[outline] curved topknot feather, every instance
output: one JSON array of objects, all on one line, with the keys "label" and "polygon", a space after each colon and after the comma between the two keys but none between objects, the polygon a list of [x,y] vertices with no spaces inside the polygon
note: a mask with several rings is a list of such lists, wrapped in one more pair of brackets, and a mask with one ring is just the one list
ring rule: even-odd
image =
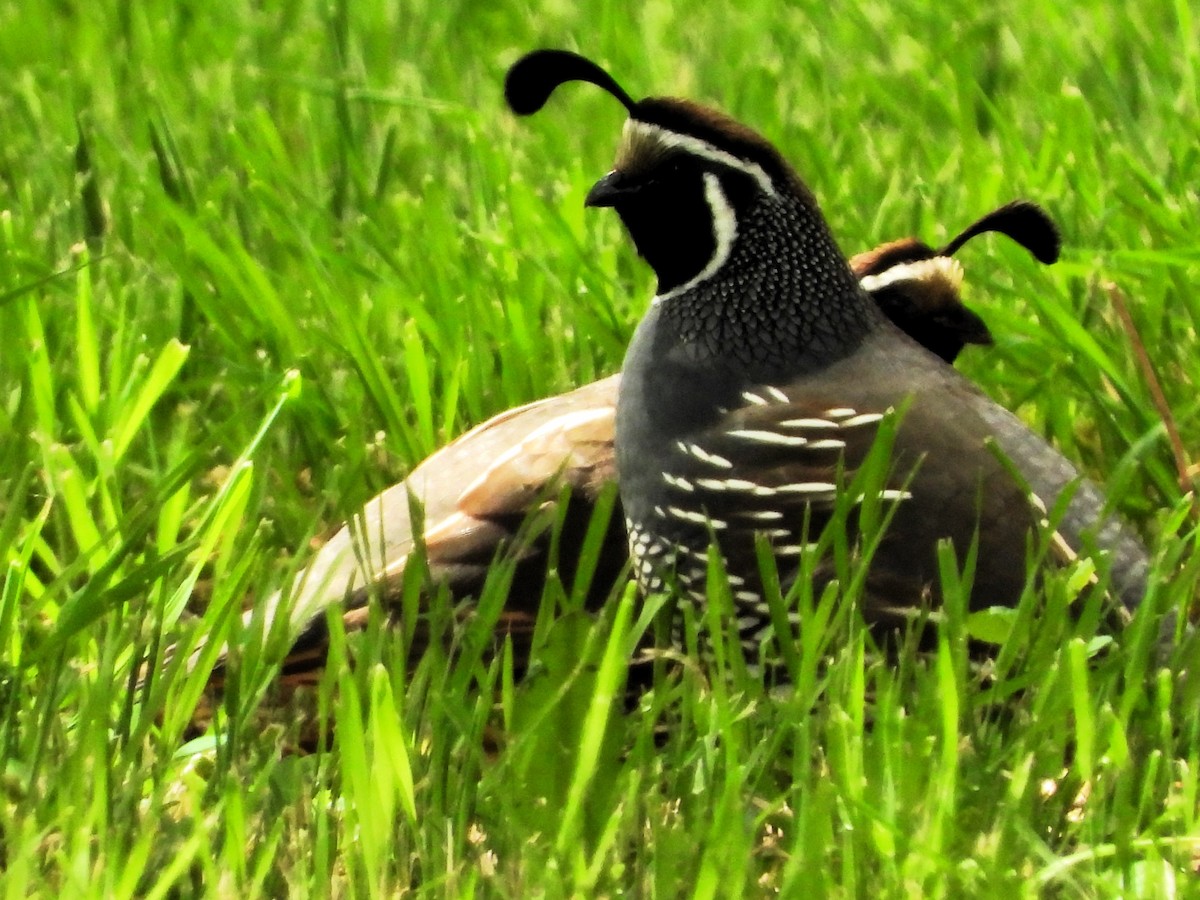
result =
[{"label": "curved topknot feather", "polygon": [[569,81],[582,81],[596,85],[614,96],[632,113],[637,104],[608,72],[592,61],[571,51],[543,49],[533,51],[520,58],[508,71],[504,86],[505,97],[511,109],[518,115],[530,115],[540,110],[557,87]]},{"label": "curved topknot feather", "polygon": [[989,232],[1002,233],[1025,248],[1041,263],[1050,264],[1058,260],[1061,248],[1061,240],[1057,227],[1046,212],[1037,204],[1024,200],[1016,200],[982,217],[964,230],[939,251],[938,255],[951,256],[964,244],[977,235]]}]

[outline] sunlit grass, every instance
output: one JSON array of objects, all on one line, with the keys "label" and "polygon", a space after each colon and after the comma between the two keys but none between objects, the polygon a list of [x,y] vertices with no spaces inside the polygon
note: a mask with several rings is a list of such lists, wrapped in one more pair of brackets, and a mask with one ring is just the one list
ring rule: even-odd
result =
[{"label": "sunlit grass", "polygon": [[[1200,568],[1195,523],[1154,406],[1103,285],[1113,281],[1126,296],[1189,450],[1197,446],[1200,245],[1195,235],[1200,28],[1187,2],[1084,8],[1035,4],[694,5],[224,4],[220,5],[0,3],[0,335],[0,759],[0,881],[7,896],[388,896],[410,887],[430,894],[904,896],[1159,896],[1188,893],[1200,856],[1200,687],[1159,666],[1156,613],[1190,603]],[[1055,574],[1002,624],[1008,638],[983,672],[967,656],[973,622],[954,589],[934,648],[880,656],[841,595],[791,597],[808,615],[786,664],[794,687],[778,692],[750,675],[733,642],[716,642],[713,663],[658,661],[655,688],[625,707],[626,661],[639,634],[662,626],[624,594],[594,621],[566,586],[550,581],[529,678],[516,680],[511,654],[486,652],[507,576],[497,570],[468,626],[434,602],[432,649],[409,671],[399,629],[376,617],[363,635],[345,639],[331,618],[333,666],[293,707],[265,705],[281,644],[242,633],[241,606],[285,583],[318,537],[438,446],[496,411],[614,372],[652,285],[611,216],[583,210],[582,197],[612,159],[623,112],[599,91],[571,85],[536,119],[515,121],[500,103],[502,73],[521,51],[543,45],[573,46],[607,63],[632,94],[675,93],[713,101],[777,141],[813,188],[848,253],[910,233],[936,244],[981,213],[1018,195],[1044,203],[1064,229],[1065,259],[1045,270],[999,239],[964,250],[968,295],[999,341],[963,361],[966,371],[1095,476],[1154,546],[1155,576],[1145,610],[1110,643],[1077,566]],[[244,648],[207,733],[194,741],[190,723],[218,647]],[[211,641],[190,672],[165,646]],[[720,635],[719,576],[709,622]]]}]

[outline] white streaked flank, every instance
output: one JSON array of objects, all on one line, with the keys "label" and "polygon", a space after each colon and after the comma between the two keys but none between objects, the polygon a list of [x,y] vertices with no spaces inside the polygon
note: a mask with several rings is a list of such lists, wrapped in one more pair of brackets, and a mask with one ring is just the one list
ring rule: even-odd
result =
[{"label": "white streaked flank", "polygon": [[710,517],[701,512],[685,509],[675,506],[668,506],[666,511],[669,515],[686,522],[710,526],[715,530],[725,530],[729,525],[723,520]]},{"label": "white streaked flank", "polygon": [[810,553],[816,551],[818,544],[813,543],[808,544],[778,545],[771,547],[774,554],[778,556],[799,556],[807,552]]},{"label": "white streaked flank", "polygon": [[753,521],[761,521],[765,522],[778,521],[784,518],[783,513],[777,510],[751,510],[749,511],[740,511],[738,514],[741,518]]},{"label": "white streaked flank", "polygon": [[758,443],[780,446],[791,446],[796,447],[808,445],[810,440],[802,437],[783,434],[773,431],[757,429],[736,429],[725,432],[726,436]]},{"label": "white streaked flank", "polygon": [[720,492],[730,491],[750,493],[757,493],[760,487],[753,482],[742,479],[720,479],[700,478],[695,481],[697,486],[711,491]]},{"label": "white streaked flank", "polygon": [[865,413],[854,416],[842,422],[840,427],[847,428],[876,423],[884,419],[884,413]]},{"label": "white streaked flank", "polygon": [[781,421],[778,424],[779,427],[787,428],[816,429],[836,429],[841,427],[839,423],[821,418],[798,418]]},{"label": "white streaked flank", "polygon": [[721,469],[730,469],[734,466],[731,461],[715,454],[710,454],[697,444],[678,441],[675,446],[682,452],[702,462]]},{"label": "white streaked flank", "polygon": [[695,491],[695,487],[691,482],[684,478],[676,476],[668,472],[664,472],[662,476],[664,481],[670,486],[682,491],[690,493]]},{"label": "white streaked flank", "polygon": [[837,488],[836,484],[825,482],[799,482],[780,485],[776,489],[778,493],[797,494],[810,494],[831,495],[836,494]]}]

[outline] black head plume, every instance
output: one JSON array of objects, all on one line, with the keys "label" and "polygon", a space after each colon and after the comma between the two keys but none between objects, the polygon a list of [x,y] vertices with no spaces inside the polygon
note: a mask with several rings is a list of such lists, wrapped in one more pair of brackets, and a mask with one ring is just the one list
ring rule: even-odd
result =
[{"label": "black head plume", "polygon": [[1045,211],[1038,205],[1026,200],[1017,200],[988,213],[962,231],[936,254],[942,256],[951,256],[969,240],[983,233],[994,232],[1003,234],[1024,247],[1042,264],[1051,264],[1058,259],[1061,247],[1061,242],[1058,229]]},{"label": "black head plume", "polygon": [[505,97],[511,109],[519,115],[530,115],[540,110],[558,86],[571,81],[582,81],[596,85],[614,96],[632,113],[637,104],[609,73],[590,60],[571,51],[543,49],[533,51],[520,58],[508,71],[505,82]]}]

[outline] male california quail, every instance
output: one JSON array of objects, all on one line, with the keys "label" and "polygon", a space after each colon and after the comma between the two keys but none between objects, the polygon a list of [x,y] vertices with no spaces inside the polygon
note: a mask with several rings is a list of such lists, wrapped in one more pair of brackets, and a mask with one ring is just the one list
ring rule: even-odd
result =
[{"label": "male california quail", "polygon": [[[675,589],[684,602],[705,603],[709,547],[719,548],[736,607],[737,634],[749,653],[756,654],[772,628],[755,544],[768,542],[786,589],[840,504],[879,505],[894,515],[870,561],[861,610],[868,624],[887,624],[938,597],[937,543],[949,537],[961,561],[977,542],[972,608],[1015,604],[1025,587],[1027,545],[1042,502],[1051,507],[1068,487],[1074,491],[1058,530],[1073,551],[1088,549],[1088,534],[1112,557],[1112,580],[1123,603],[1133,607],[1143,595],[1148,559],[1136,536],[1104,512],[1104,497],[1060,454],[935,355],[898,329],[869,298],[833,239],[814,197],[775,148],[759,134],[720,112],[681,99],[651,98],[635,102],[603,68],[566,51],[536,51],[520,59],[507,74],[506,97],[517,114],[535,113],[565,81],[593,82],[617,98],[629,112],[614,167],[589,191],[587,206],[615,208],[635,246],[659,278],[656,294],[627,351],[617,400],[616,469],[636,574],[644,590]],[[884,481],[868,487],[854,480],[880,434],[891,436],[890,462]],[[814,562],[816,588],[837,576],[831,562]],[[1007,457],[1036,500],[988,446]]]},{"label": "male california quail", "polygon": [[[348,630],[365,624],[369,597],[380,593],[385,599],[398,588],[420,529],[431,581],[445,586],[456,601],[478,595],[493,563],[506,555],[516,558],[508,603],[497,627],[519,644],[530,635],[546,578],[552,525],[560,527],[556,568],[565,585],[584,590],[587,609],[600,607],[624,572],[629,557],[619,504],[610,515],[596,567],[587,586],[576,585],[582,538],[595,515],[598,497],[615,482],[613,435],[619,376],[614,375],[578,389],[503,412],[462,436],[421,463],[406,480],[386,490],[366,506],[361,517],[338,530],[294,582],[289,616],[295,644],[284,665],[284,675],[305,680],[321,667],[325,654],[324,609],[341,603]],[[1006,235],[1046,264],[1058,258],[1057,229],[1040,206],[1018,200],[983,216],[937,251],[914,237],[893,241],[851,258],[851,267],[878,305],[927,347],[952,362],[966,343],[991,343],[991,334],[978,315],[962,305],[962,266],[951,256],[971,237],[991,231]],[[414,527],[409,505],[410,495],[421,504],[423,519]],[[281,597],[268,598],[267,621],[274,619]]]}]

